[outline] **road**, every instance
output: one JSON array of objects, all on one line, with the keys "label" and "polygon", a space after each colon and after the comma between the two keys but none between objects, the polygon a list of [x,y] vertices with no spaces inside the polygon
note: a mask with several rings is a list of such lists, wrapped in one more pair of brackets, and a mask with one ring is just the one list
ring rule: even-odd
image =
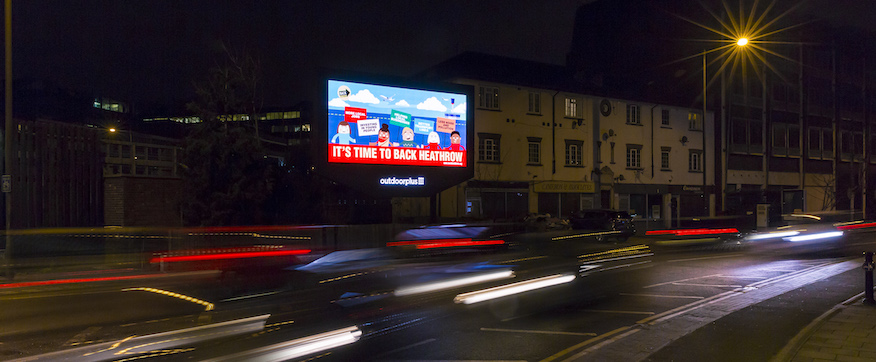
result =
[{"label": "road", "polygon": [[[361,335],[355,343],[302,357],[323,360],[517,360],[524,361],[607,360],[768,360],[808,323],[830,307],[863,290],[860,251],[876,246],[865,238],[850,241],[844,251],[827,253],[768,251],[737,244],[672,247],[651,245],[646,254],[630,247],[652,243],[654,239],[634,238],[624,243],[598,243],[546,233],[528,237],[540,240],[525,247],[458,254],[368,263],[362,261],[302,278],[303,273],[279,273],[269,280],[249,281],[247,275],[220,278],[215,272],[185,273],[159,278],[5,290],[0,295],[0,339],[0,358],[7,359],[74,349],[79,356],[91,353],[89,359],[199,359],[231,354],[354,326]],[[461,293],[508,283],[507,279],[408,296],[399,294],[400,286],[450,275],[483,276],[485,268],[500,272],[512,265],[514,282],[560,275],[577,275],[574,281],[507,297],[471,304],[454,303],[454,297]],[[236,322],[234,331],[199,333],[216,336],[169,344],[156,353],[157,340],[148,337],[164,331],[186,331],[227,321]],[[177,292],[178,296],[159,293],[154,290]],[[107,353],[113,342],[125,341]]]}]

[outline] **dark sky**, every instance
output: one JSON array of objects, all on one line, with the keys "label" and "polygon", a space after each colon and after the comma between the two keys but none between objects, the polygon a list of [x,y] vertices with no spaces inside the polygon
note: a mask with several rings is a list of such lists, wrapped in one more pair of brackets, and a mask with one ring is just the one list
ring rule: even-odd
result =
[{"label": "dark sky", "polygon": [[[593,0],[453,0],[431,1],[392,0],[368,1],[334,0],[244,1],[206,0],[13,0],[14,78],[26,77],[53,80],[68,88],[98,92],[143,106],[193,97],[193,81],[203,79],[208,68],[225,59],[219,44],[224,43],[234,49],[243,49],[261,59],[265,74],[266,104],[282,106],[294,105],[304,97],[302,85],[310,82],[316,66],[399,76],[411,75],[463,51],[475,51],[562,65],[571,43],[575,14],[579,6]],[[876,5],[874,0],[812,0],[806,11],[842,24],[873,27]],[[726,0],[736,9],[738,0]],[[699,6],[696,0],[680,0]],[[762,8],[771,0],[760,0]]]},{"label": "dark sky", "polygon": [[13,2],[14,78],[29,77],[54,80],[69,88],[102,91],[108,96],[144,104],[170,101],[191,96],[193,79],[203,79],[208,68],[225,59],[220,46],[223,42],[233,49],[244,49],[261,59],[266,75],[267,103],[277,105],[292,105],[301,99],[300,84],[307,82],[317,66],[399,76],[414,74],[459,52],[471,50],[563,65],[570,43],[575,13],[578,6],[591,0],[518,1],[514,0],[372,1],[315,1],[117,0],[113,1],[79,0],[18,0]]}]

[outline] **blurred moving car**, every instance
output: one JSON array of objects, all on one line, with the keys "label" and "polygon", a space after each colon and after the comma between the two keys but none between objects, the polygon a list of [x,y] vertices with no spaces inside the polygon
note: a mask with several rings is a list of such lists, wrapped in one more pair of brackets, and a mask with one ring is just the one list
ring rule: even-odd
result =
[{"label": "blurred moving car", "polygon": [[572,214],[569,219],[569,223],[573,229],[588,230],[600,232],[606,231],[619,233],[595,235],[596,241],[602,241],[608,238],[615,238],[620,241],[625,241],[631,236],[635,235],[636,231],[633,219],[626,211],[622,211],[605,209],[585,209]]},{"label": "blurred moving car", "polygon": [[845,243],[844,230],[848,229],[850,225],[855,226],[855,222],[836,222],[829,217],[812,214],[788,214],[782,216],[782,226],[772,228],[747,235],[746,240],[754,242],[759,246],[774,249],[781,249],[815,251],[827,251],[838,250],[844,247]]},{"label": "blurred moving car", "polygon": [[564,230],[569,229],[569,222],[565,219],[554,217],[549,213],[543,214],[529,213],[524,219],[525,231],[537,231],[560,230]]}]

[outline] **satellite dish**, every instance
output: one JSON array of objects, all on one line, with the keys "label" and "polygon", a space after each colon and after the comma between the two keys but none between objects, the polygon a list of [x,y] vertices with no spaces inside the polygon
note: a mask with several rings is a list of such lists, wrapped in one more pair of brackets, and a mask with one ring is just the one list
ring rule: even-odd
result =
[{"label": "satellite dish", "polygon": [[602,138],[603,141],[607,140],[608,138],[609,137],[607,133],[603,133]]},{"label": "satellite dish", "polygon": [[615,134],[613,130],[614,129],[610,129],[608,133],[609,136],[611,137],[615,136]]}]

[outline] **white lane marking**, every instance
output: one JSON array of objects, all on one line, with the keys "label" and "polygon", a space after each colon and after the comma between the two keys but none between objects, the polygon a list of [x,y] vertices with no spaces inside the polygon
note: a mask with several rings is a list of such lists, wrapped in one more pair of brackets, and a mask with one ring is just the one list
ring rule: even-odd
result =
[{"label": "white lane marking", "polygon": [[739,256],[744,255],[742,254],[731,254],[727,255],[718,256],[702,257],[697,258],[677,259],[665,261],[668,263],[683,262],[688,261],[705,260],[712,259],[727,258]]},{"label": "white lane marking", "polygon": [[620,295],[629,296],[644,297],[665,298],[669,298],[692,299],[703,299],[706,297],[698,296],[688,296],[668,295],[646,294],[621,293],[619,293]]},{"label": "white lane marking", "polygon": [[714,287],[725,288],[723,287],[732,288],[740,288],[743,286],[741,285],[732,285],[714,284],[710,284],[688,283],[672,283],[672,285],[681,286],[691,286],[710,287]]},{"label": "white lane marking", "polygon": [[374,356],[375,358],[387,356],[398,352],[413,348],[430,343],[436,341],[436,339],[432,338],[425,340],[406,346],[402,347],[382,353],[376,356]]},{"label": "white lane marking", "polygon": [[634,311],[609,310],[584,309],[580,311],[589,312],[600,313],[623,314],[627,314],[648,315],[652,315],[656,314],[654,312]]},{"label": "white lane marking", "polygon": [[492,328],[480,328],[481,331],[503,332],[516,333],[525,333],[542,334],[565,335],[588,336],[596,336],[596,333],[589,333],[569,332],[551,331],[529,330],[504,329]]},{"label": "white lane marking", "polygon": [[643,289],[647,289],[659,286],[688,281],[712,277],[721,276],[721,274],[714,274],[712,275],[711,275],[696,277],[679,280],[665,282],[651,285],[647,286],[644,286]]},{"label": "white lane marking", "polygon": [[747,279],[762,280],[770,278],[768,277],[758,277],[748,276],[750,277],[742,276],[724,276],[728,278],[743,279]]},{"label": "white lane marking", "polygon": [[260,297],[267,296],[280,293],[277,291],[271,291],[273,292],[268,292],[264,293],[249,295],[240,296],[221,300],[223,302],[227,302],[240,300]]}]

